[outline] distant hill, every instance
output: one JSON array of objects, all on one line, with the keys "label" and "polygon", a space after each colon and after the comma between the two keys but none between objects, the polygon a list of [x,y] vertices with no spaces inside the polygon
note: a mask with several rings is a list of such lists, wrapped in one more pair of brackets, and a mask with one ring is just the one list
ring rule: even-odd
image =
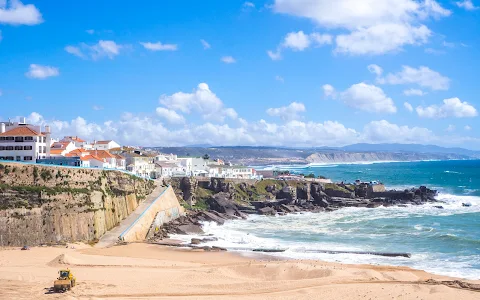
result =
[{"label": "distant hill", "polygon": [[480,151],[476,151],[459,148],[447,148],[430,145],[406,144],[355,144],[343,147],[297,148],[280,147],[242,146],[223,146],[215,147],[211,146],[203,147],[199,146],[193,147],[149,147],[164,153],[172,153],[181,156],[202,156],[206,154],[213,158],[219,158],[233,163],[249,165],[288,164],[325,163],[359,162],[378,161],[404,161],[427,160],[480,159]]}]

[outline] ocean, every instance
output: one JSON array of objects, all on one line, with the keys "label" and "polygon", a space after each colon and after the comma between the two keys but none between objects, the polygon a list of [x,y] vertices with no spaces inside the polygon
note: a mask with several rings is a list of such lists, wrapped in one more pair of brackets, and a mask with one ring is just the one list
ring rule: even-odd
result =
[{"label": "ocean", "polygon": [[[357,178],[366,181],[376,180],[382,182],[389,188],[403,189],[424,185],[439,191],[438,200],[444,201],[443,209],[434,208],[435,203],[420,206],[365,208],[346,208],[328,213],[304,213],[273,217],[259,216],[255,215],[246,220],[229,221],[221,227],[211,223],[204,224],[205,233],[214,236],[219,240],[205,244],[223,247],[233,251],[245,252],[257,248],[268,248],[285,249],[286,252],[271,254],[282,257],[296,259],[312,259],[343,263],[406,266],[427,271],[432,273],[469,279],[480,279],[480,161],[427,161],[425,162],[403,162],[297,166],[283,166],[282,168],[297,173],[321,175],[336,181],[354,182]],[[334,254],[316,253],[317,250],[331,250],[389,252],[406,252],[412,254],[411,258],[399,257],[386,257],[361,254]],[[175,236],[186,241],[195,236]],[[464,207],[462,203],[469,203],[471,207]]]}]

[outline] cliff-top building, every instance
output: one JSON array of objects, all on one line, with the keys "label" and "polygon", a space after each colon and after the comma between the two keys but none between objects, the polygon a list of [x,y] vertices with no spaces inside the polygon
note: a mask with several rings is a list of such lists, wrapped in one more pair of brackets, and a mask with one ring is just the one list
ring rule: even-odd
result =
[{"label": "cliff-top building", "polygon": [[0,160],[36,162],[36,160],[50,156],[51,135],[49,126],[45,126],[44,132],[41,131],[41,127],[33,125],[27,124],[25,118],[21,118],[19,122],[0,122]]}]

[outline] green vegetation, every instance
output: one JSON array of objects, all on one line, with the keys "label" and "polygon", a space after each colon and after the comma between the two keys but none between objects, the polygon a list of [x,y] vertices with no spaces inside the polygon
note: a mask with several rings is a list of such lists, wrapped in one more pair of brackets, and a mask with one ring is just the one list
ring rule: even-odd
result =
[{"label": "green vegetation", "polygon": [[82,188],[83,189],[70,188],[66,188],[57,186],[52,188],[44,186],[28,186],[22,185],[16,186],[12,186],[5,184],[0,184],[0,190],[4,191],[9,189],[16,191],[20,193],[39,193],[43,192],[49,195],[56,195],[61,193],[80,194],[89,194],[92,192],[88,189]]},{"label": "green vegetation", "polygon": [[350,191],[336,184],[332,183],[328,183],[324,185],[325,189],[329,189],[336,190],[348,193],[349,191],[350,193]]},{"label": "green vegetation", "polygon": [[195,205],[192,206],[193,209],[203,210],[207,210],[209,208],[207,202],[207,201],[213,194],[213,192],[211,190],[205,189],[201,187],[198,187],[196,191],[196,196],[197,196]]},{"label": "green vegetation", "polygon": [[38,181],[37,180],[39,176],[38,172],[38,168],[35,166],[34,165],[33,172],[34,181]]},{"label": "green vegetation", "polygon": [[47,181],[53,178],[53,177],[50,170],[46,169],[45,169],[41,171],[40,176],[44,181]]}]

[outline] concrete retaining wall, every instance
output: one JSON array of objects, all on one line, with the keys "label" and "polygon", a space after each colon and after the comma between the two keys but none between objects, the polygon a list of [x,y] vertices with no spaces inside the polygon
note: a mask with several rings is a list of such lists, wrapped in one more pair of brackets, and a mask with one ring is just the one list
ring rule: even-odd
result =
[{"label": "concrete retaining wall", "polygon": [[165,223],[177,218],[184,213],[184,208],[180,205],[172,187],[170,185],[132,224],[119,236],[120,240],[127,242],[144,241],[153,222],[155,222],[155,226],[160,226]]}]

